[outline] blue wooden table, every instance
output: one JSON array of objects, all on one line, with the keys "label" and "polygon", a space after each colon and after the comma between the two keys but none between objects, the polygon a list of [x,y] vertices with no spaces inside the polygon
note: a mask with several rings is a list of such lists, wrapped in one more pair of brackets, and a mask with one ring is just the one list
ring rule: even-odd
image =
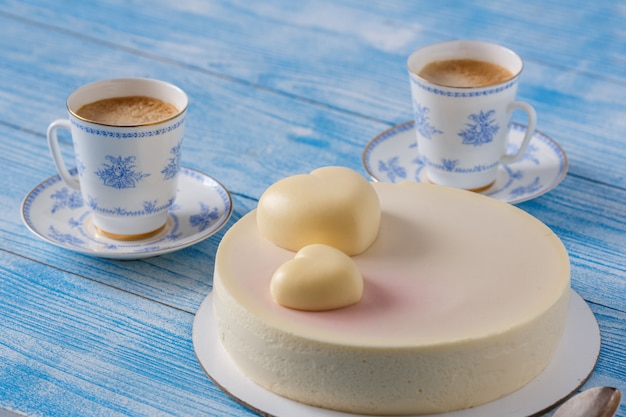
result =
[{"label": "blue wooden table", "polygon": [[[571,257],[572,286],[588,303],[600,324],[602,343],[598,364],[585,386],[610,385],[626,389],[626,1],[437,1],[275,0],[259,2],[223,0],[126,0],[49,2],[41,0],[1,0],[0,7],[0,155],[3,177],[0,199],[0,405],[0,415],[68,416],[255,415],[219,390],[203,372],[194,354],[191,336],[195,311],[210,290],[216,249],[225,230],[255,206],[264,189],[280,178],[327,165],[344,165],[366,175],[360,156],[371,137],[412,117],[406,58],[417,47],[443,40],[467,38],[497,42],[516,50],[526,61],[518,96],[538,109],[538,129],[557,140],[569,157],[569,172],[562,183],[547,194],[516,205],[546,223],[562,239]],[[20,208],[23,197],[42,180],[56,174],[45,140],[46,127],[52,120],[65,117],[65,98],[78,86],[97,79],[126,76],[159,78],[181,86],[190,97],[182,165],[207,173],[224,184],[234,199],[234,212],[226,227],[205,241],[173,253],[137,261],[115,261],[77,254],[50,244],[33,235],[21,221]],[[64,138],[63,151],[68,160],[73,153],[69,138]],[[622,405],[617,416],[626,417],[626,405]]]}]

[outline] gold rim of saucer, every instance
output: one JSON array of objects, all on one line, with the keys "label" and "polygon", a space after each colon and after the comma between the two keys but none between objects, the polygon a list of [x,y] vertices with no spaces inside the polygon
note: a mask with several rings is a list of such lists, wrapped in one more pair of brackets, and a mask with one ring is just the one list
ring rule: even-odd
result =
[{"label": "gold rim of saucer", "polygon": [[164,223],[162,226],[152,231],[140,234],[129,235],[112,233],[105,231],[94,225],[95,230],[100,234],[106,237],[111,239],[124,241],[139,240],[145,239],[154,236],[162,231],[165,227],[167,223]]}]

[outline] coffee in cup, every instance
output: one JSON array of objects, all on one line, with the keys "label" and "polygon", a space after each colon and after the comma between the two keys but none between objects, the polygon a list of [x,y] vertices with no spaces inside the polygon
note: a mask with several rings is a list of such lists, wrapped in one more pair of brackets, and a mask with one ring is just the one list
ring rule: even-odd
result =
[{"label": "coffee in cup", "polygon": [[84,119],[95,123],[119,126],[129,126],[149,124],[155,123],[175,116],[179,111],[175,106],[157,98],[144,96],[127,96],[125,97],[116,97],[104,99],[83,105],[76,111],[76,115]]},{"label": "coffee in cup", "polygon": [[509,70],[498,64],[490,62],[472,59],[450,59],[430,62],[422,68],[418,75],[432,83],[444,86],[453,87],[464,87],[469,88],[482,87],[499,84],[507,81],[513,78],[513,74]]}]

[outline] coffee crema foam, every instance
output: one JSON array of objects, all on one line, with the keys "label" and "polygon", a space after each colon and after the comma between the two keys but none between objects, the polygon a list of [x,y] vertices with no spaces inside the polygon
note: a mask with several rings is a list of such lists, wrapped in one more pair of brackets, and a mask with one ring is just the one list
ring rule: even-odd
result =
[{"label": "coffee crema foam", "polygon": [[428,64],[417,74],[432,83],[444,86],[453,87],[481,87],[499,84],[513,78],[513,74],[507,69],[497,64],[485,61],[470,59],[453,59],[449,60],[434,61]]},{"label": "coffee crema foam", "polygon": [[178,109],[173,105],[156,98],[144,96],[130,96],[126,97],[117,97],[100,100],[84,105],[76,111],[76,115],[84,119],[97,123],[118,126],[127,126],[140,125],[154,123],[173,117],[178,113]]}]

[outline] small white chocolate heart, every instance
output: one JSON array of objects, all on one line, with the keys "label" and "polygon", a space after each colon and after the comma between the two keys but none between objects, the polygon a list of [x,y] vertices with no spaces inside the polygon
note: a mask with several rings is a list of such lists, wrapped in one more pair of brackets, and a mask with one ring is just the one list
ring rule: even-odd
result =
[{"label": "small white chocolate heart", "polygon": [[377,238],[380,225],[380,203],[376,192],[370,182],[353,170],[343,167],[324,167],[313,171],[309,174],[296,175],[282,179],[271,186],[261,196],[257,210],[257,223],[259,230],[264,237],[276,245],[295,252],[308,244],[320,243],[332,246],[351,256],[359,254],[367,249]]},{"label": "small white chocolate heart", "polygon": [[319,311],[330,310],[348,306],[357,302],[361,299],[363,292],[363,279],[357,266],[351,258],[341,251],[333,247],[321,244],[307,245],[299,251],[294,258],[281,265],[273,274],[270,286],[271,295],[277,303],[288,308],[310,311]]}]

